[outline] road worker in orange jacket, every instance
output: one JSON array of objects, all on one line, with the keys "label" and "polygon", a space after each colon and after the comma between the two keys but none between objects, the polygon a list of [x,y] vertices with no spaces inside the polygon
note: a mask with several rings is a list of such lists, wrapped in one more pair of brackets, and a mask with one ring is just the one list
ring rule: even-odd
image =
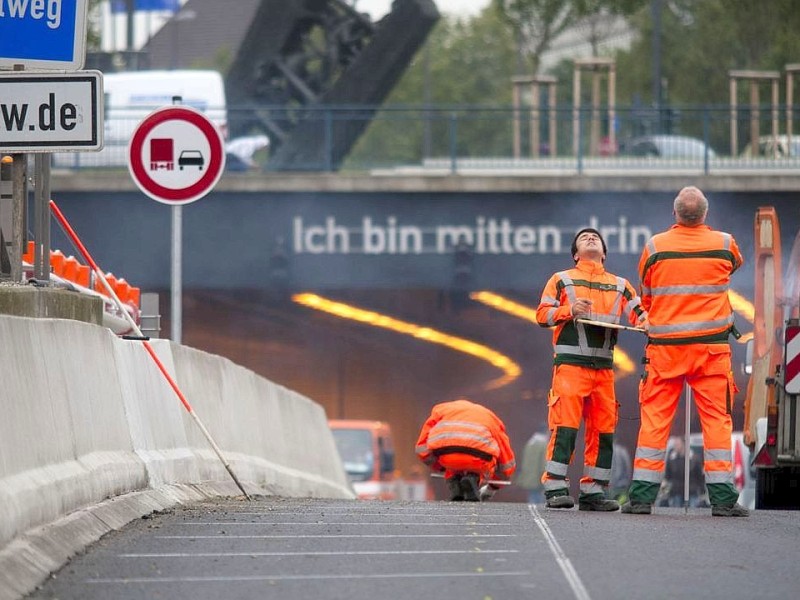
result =
[{"label": "road worker in orange jacket", "polygon": [[640,386],[641,422],[628,503],[621,508],[624,513],[649,514],[664,475],[667,442],[684,384],[688,383],[693,391],[703,431],[705,479],[713,516],[747,516],[749,511],[737,504],[738,495],[732,477],[731,441],[733,396],[736,390],[731,370],[731,351],[727,341],[730,334],[737,336],[728,295],[731,274],[742,265],[743,259],[735,240],[730,234],[713,230],[705,224],[709,202],[697,187],[684,187],[674,200],[675,226],[650,238],[644,249],[639,264],[642,301],[649,314],[649,328],[643,377]]},{"label": "road worker in orange jacket", "polygon": [[452,500],[476,501],[490,499],[498,487],[490,484],[488,480],[510,480],[516,468],[515,456],[502,421],[488,408],[464,399],[435,404],[429,417],[423,426],[416,445],[416,453],[421,460],[435,471],[444,472]]},{"label": "road worker in orange jacket", "polygon": [[572,244],[572,255],[576,264],[574,268],[554,274],[546,284],[537,311],[537,321],[543,327],[553,327],[554,364],[552,384],[548,397],[548,423],[551,433],[546,456],[546,470],[542,478],[547,506],[551,508],[572,508],[575,500],[570,496],[567,471],[572,459],[581,422],[585,421],[585,449],[583,475],[580,481],[579,509],[583,510],[614,511],[620,509],[617,501],[605,498],[611,474],[614,435],[618,414],[614,385],[613,356],[618,330],[597,325],[580,323],[576,319],[583,318],[618,325],[625,317],[630,324],[646,324],[646,314],[632,285],[625,279],[607,272],[604,267],[607,249],[601,234],[596,229],[586,228],[578,232]]}]

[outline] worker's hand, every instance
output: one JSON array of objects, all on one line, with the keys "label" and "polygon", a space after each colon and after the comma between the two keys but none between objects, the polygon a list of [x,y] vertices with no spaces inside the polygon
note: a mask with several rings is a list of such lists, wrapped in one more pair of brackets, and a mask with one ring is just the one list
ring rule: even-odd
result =
[{"label": "worker's hand", "polygon": [[638,326],[643,329],[646,333],[649,332],[650,326],[649,319],[646,317],[638,323]]},{"label": "worker's hand", "polygon": [[592,301],[588,299],[582,299],[577,300],[571,307],[571,313],[574,318],[589,317],[591,312]]}]

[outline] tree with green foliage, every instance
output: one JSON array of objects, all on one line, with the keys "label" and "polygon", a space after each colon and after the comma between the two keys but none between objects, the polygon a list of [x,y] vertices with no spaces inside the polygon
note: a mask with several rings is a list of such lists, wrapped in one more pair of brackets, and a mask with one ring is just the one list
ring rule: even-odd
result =
[{"label": "tree with green foliage", "polygon": [[541,57],[550,47],[554,39],[583,20],[591,23],[593,18],[604,15],[629,15],[640,9],[647,0],[492,0],[491,6],[500,20],[513,32],[519,59],[517,73],[527,73],[538,74]]},{"label": "tree with green foliage", "polygon": [[350,155],[349,164],[395,164],[399,161],[419,162],[423,156],[449,156],[453,132],[457,136],[458,152],[463,156],[468,150],[482,155],[509,154],[510,126],[507,112],[511,99],[511,79],[515,71],[515,47],[510,33],[489,10],[480,15],[470,19],[442,18],[431,33],[424,47],[418,53]]},{"label": "tree with green foliage", "polygon": [[[800,62],[800,14],[796,0],[769,0],[762,2],[747,0],[674,0],[662,3],[661,26],[661,70],[664,81],[664,100],[673,104],[724,105],[728,103],[728,75],[730,70],[783,70],[786,64]],[[639,11],[630,22],[639,35],[630,50],[617,52],[619,99],[622,104],[637,101],[653,102],[652,53],[654,30],[651,15],[649,9]]]}]

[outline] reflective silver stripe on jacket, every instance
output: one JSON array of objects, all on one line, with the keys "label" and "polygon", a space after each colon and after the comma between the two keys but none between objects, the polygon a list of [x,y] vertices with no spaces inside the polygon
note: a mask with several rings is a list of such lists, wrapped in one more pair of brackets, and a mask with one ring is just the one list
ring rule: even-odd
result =
[{"label": "reflective silver stripe on jacket", "polygon": [[[558,344],[554,346],[554,352],[557,354],[569,354],[594,357],[613,359],[613,351],[603,348],[585,348],[562,344]],[[579,324],[579,328],[583,326]]]},{"label": "reflective silver stripe on jacket", "polygon": [[568,469],[568,465],[566,464],[550,460],[546,465],[546,472],[554,475],[566,477]]},{"label": "reflective silver stripe on jacket", "polygon": [[734,316],[732,314],[725,318],[708,321],[695,321],[672,325],[651,326],[649,330],[650,334],[654,335],[672,333],[688,333],[698,331],[705,331],[711,329],[721,328],[732,325],[734,321]]},{"label": "reflective silver stripe on jacket", "polygon": [[[575,322],[575,326],[578,336],[578,346],[559,344],[554,346],[554,353],[559,354],[570,354],[595,358],[613,359],[613,352],[611,345],[612,331],[607,329],[604,333],[603,347],[593,348],[588,345],[584,323]],[[598,321],[616,324],[620,324],[621,305],[625,288],[625,279],[617,276],[616,279],[617,295],[609,313],[598,313],[592,312],[591,318]],[[557,274],[564,284],[564,291],[570,304],[575,304],[578,299],[573,280],[565,270]]]},{"label": "reflective silver stripe on jacket", "polygon": [[555,318],[555,314],[557,310],[560,306],[559,299],[548,296],[542,296],[540,303],[541,304],[551,305],[551,308],[548,309],[546,313],[546,321],[547,325],[551,327],[556,325]]},{"label": "reflective silver stripe on jacket", "polygon": [[729,284],[723,284],[719,285],[684,285],[662,286],[648,288],[650,295],[655,296],[678,295],[693,295],[700,294],[727,293],[730,288]]},{"label": "reflective silver stripe on jacket", "polygon": [[[458,421],[447,421],[443,420],[438,423],[432,428],[427,441],[429,447],[432,442],[437,442],[453,440],[453,445],[458,445],[458,440],[470,440],[483,444],[488,448],[487,452],[495,454],[499,454],[499,448],[491,433],[486,426],[470,422]],[[475,434],[463,431],[440,431],[445,427],[452,427],[475,430]]]},{"label": "reflective silver stripe on jacket", "polygon": [[[554,347],[555,354],[575,354],[587,356],[591,356],[592,353],[588,345],[584,326],[576,321],[575,325],[578,336],[578,347],[558,345]],[[557,274],[564,284],[564,291],[570,305],[574,305],[578,299],[573,280],[565,270]]]},{"label": "reflective silver stripe on jacket", "polygon": [[513,468],[516,468],[516,463],[513,459],[512,461],[498,465],[495,469],[501,471],[506,471]]},{"label": "reflective silver stripe on jacket", "polygon": [[611,476],[611,469],[599,468],[601,467],[584,466],[584,476],[589,477],[596,480],[605,481],[609,481]]}]

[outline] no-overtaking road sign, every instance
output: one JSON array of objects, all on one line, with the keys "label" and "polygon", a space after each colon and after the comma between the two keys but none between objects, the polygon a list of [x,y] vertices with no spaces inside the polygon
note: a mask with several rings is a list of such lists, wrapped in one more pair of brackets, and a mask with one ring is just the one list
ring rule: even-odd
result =
[{"label": "no-overtaking road sign", "polygon": [[169,106],[154,111],[138,125],[131,139],[128,149],[129,170],[134,181],[145,194],[162,203],[173,205],[187,204],[201,198],[213,189],[223,173],[225,162],[224,142],[221,133],[210,119],[198,110],[183,106]]},{"label": "no-overtaking road sign", "polygon": [[14,153],[100,150],[103,144],[103,95],[102,74],[98,71],[85,71],[76,73],[48,74],[28,72],[0,73],[0,150]]}]

